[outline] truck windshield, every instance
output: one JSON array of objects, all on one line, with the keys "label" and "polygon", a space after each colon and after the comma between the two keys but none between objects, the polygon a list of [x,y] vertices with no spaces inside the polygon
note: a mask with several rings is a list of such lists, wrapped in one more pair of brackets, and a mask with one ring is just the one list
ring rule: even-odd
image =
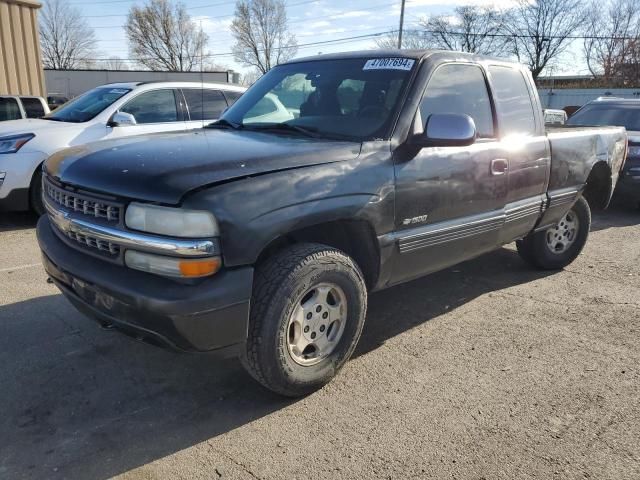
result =
[{"label": "truck windshield", "polygon": [[584,107],[574,114],[566,123],[570,125],[599,126],[622,126],[631,131],[640,131],[640,105],[636,106],[630,105],[600,105],[592,104]]},{"label": "truck windshield", "polygon": [[337,138],[358,140],[389,137],[400,103],[401,97],[417,64],[414,59],[400,58],[362,58],[338,60],[322,60],[281,65],[272,69],[247,91],[223,116],[218,125],[234,126],[239,128],[295,134],[307,133],[314,137]]},{"label": "truck windshield", "polygon": [[79,123],[89,121],[131,90],[126,88],[100,87],[89,91],[82,95],[68,102],[48,115],[43,118],[50,120],[65,122]]}]

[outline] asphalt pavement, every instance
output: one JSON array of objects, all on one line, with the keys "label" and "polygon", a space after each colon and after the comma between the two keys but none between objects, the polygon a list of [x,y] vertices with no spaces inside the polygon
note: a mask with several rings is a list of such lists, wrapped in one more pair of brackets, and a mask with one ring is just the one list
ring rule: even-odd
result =
[{"label": "asphalt pavement", "polygon": [[298,401],[279,398],[253,382],[236,360],[171,353],[101,329],[74,309],[47,280],[42,268],[31,215],[0,213],[0,479],[100,479],[118,476],[124,479],[464,479],[640,479],[640,211],[617,205],[607,212],[595,214],[590,240],[583,254],[563,272],[542,272],[529,269],[510,246],[428,277],[371,295],[367,323],[356,354],[330,386]]}]

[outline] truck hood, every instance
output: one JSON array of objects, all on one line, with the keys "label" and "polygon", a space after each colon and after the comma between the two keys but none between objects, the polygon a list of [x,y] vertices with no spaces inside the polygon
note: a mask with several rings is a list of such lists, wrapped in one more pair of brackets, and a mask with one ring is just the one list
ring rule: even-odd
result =
[{"label": "truck hood", "polygon": [[354,159],[359,155],[361,143],[341,142],[258,132],[206,129],[188,132],[151,134],[97,142],[62,150],[49,157],[44,167],[46,173],[64,183],[90,190],[128,198],[173,205],[178,204],[189,191],[217,183],[239,178],[294,168]]}]

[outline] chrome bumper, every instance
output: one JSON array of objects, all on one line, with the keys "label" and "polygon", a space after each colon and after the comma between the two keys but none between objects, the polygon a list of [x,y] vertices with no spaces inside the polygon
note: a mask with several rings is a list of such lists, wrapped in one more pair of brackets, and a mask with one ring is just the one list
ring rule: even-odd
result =
[{"label": "chrome bumper", "polygon": [[70,233],[84,237],[89,237],[104,242],[117,245],[122,248],[129,248],[144,252],[183,257],[198,257],[216,255],[220,254],[219,244],[211,240],[193,239],[179,239],[158,236],[118,229],[85,221],[77,214],[60,210],[50,203],[45,194],[43,199],[49,218],[53,225],[65,235]]}]

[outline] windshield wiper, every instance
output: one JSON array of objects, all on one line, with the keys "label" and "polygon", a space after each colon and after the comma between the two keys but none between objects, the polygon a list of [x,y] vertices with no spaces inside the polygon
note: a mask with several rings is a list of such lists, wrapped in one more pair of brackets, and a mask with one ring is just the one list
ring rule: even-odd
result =
[{"label": "windshield wiper", "polygon": [[228,128],[239,129],[243,126],[242,125],[225,119],[220,119],[216,121],[209,124],[204,127],[206,128]]},{"label": "windshield wiper", "polygon": [[281,131],[301,133],[302,134],[310,137],[317,138],[321,137],[317,130],[312,128],[299,126],[286,123],[274,123],[272,124],[257,124],[243,125],[244,128],[248,128],[254,130],[268,130]]}]

